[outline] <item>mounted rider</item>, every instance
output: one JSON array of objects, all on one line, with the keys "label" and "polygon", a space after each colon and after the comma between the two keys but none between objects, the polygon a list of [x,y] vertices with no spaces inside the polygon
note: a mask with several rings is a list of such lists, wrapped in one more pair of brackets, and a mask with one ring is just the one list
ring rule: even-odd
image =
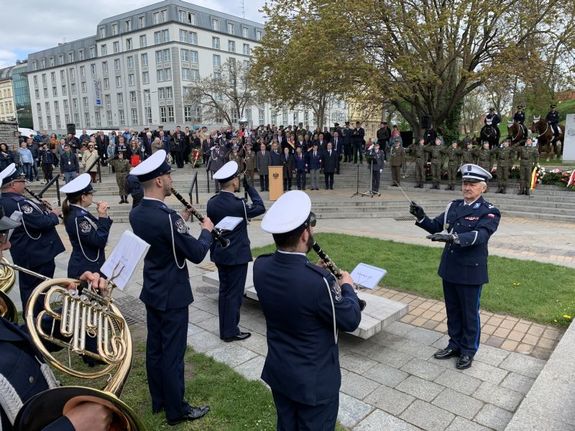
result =
[{"label": "mounted rider", "polygon": [[553,131],[554,139],[556,139],[560,136],[561,132],[561,130],[559,124],[559,114],[557,110],[556,109],[556,105],[553,104],[549,106],[551,110],[547,113],[546,119],[549,125],[552,129]]},{"label": "mounted rider", "polygon": [[501,121],[501,120],[500,116],[496,113],[494,108],[490,106],[489,111],[489,113],[485,116],[484,121],[485,126],[489,126],[490,125],[495,129],[497,136],[497,142],[499,142],[500,136],[500,131],[498,126]]},{"label": "mounted rider", "polygon": [[528,132],[527,128],[524,123],[526,118],[525,113],[525,106],[521,104],[517,106],[517,110],[514,115],[513,117],[513,121],[518,124],[521,128],[523,132],[523,136],[528,136]]}]

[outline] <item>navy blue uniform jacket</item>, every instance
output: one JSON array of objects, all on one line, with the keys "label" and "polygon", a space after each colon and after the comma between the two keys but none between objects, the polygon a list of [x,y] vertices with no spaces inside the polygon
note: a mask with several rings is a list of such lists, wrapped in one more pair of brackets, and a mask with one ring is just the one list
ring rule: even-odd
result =
[{"label": "navy blue uniform jacket", "polygon": [[247,220],[265,213],[265,207],[263,201],[254,187],[250,186],[247,191],[253,204],[248,204],[242,199],[229,192],[222,191],[214,196],[208,201],[207,208],[207,215],[215,225],[227,216],[241,217],[244,220],[232,231],[224,232],[224,237],[230,240],[230,245],[225,249],[221,247],[217,241],[212,244],[210,257],[216,264],[229,265],[234,265],[247,263],[252,260],[251,248],[247,230]]},{"label": "navy blue uniform jacket", "polygon": [[2,193],[0,203],[4,209],[6,216],[10,217],[13,212],[17,210],[23,213],[21,226],[15,229],[10,240],[12,245],[10,252],[15,264],[28,268],[32,268],[51,261],[59,254],[65,250],[64,246],[55,228],[59,223],[59,218],[54,214],[43,210],[20,194],[14,193]]},{"label": "navy blue uniform jacket", "polygon": [[193,300],[186,259],[199,264],[204,258],[212,243],[211,233],[207,230],[203,229],[198,239],[190,235],[186,224],[177,212],[169,208],[162,201],[144,198],[139,205],[130,212],[130,223],[134,233],[149,244],[150,248],[144,259],[144,280],[140,299],[147,305],[161,311],[174,308],[187,307]]},{"label": "navy blue uniform jacket", "polygon": [[110,218],[106,217],[97,218],[85,209],[75,205],[70,205],[70,212],[65,221],[65,226],[73,249],[68,264],[68,277],[77,278],[85,271],[98,272],[105,260],[105,247],[107,243],[110,229],[113,222]]},{"label": "navy blue uniform jacket", "polygon": [[433,219],[426,217],[416,224],[430,233],[441,232],[445,227],[448,232],[458,234],[460,244],[447,243],[444,248],[438,272],[439,276],[446,281],[451,283],[469,285],[480,285],[488,282],[488,273],[487,266],[488,248],[487,244],[490,237],[497,229],[500,219],[500,211],[481,197],[474,203],[465,207],[462,199],[452,201],[447,208],[447,218],[445,212]]},{"label": "navy blue uniform jacket", "polygon": [[324,269],[310,263],[305,255],[291,253],[287,254],[276,251],[274,254],[259,256],[254,263],[254,283],[262,309],[266,318],[268,351],[262,374],[262,378],[272,389],[297,402],[309,405],[317,405],[338,395],[341,381],[338,346],[334,327],[344,331],[354,331],[362,320],[357,296],[350,285],[344,284],[340,289],[332,275]]}]

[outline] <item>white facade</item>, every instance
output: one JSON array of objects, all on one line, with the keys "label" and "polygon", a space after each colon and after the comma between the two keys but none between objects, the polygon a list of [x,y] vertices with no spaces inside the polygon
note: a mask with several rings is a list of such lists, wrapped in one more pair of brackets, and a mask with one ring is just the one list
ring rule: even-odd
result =
[{"label": "white facade", "polygon": [[[30,55],[28,63],[29,81],[34,127],[51,132],[65,132],[67,124],[74,123],[76,128],[154,128],[159,125],[171,129],[177,126],[224,126],[205,122],[198,105],[184,101],[185,88],[193,86],[195,81],[213,74],[230,56],[241,62],[248,62],[252,51],[263,34],[263,25],[177,0],[168,0],[107,19],[98,24],[96,35]],[[265,124],[296,124],[300,122],[314,127],[313,113],[301,111],[279,111],[274,118],[269,105],[248,107],[245,116],[250,126]],[[346,117],[346,107],[342,104],[328,113],[328,121],[341,123]]]}]

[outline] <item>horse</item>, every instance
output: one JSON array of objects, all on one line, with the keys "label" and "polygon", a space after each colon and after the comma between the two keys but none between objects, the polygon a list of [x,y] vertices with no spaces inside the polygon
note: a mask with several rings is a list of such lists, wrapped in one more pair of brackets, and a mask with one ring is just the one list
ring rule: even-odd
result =
[{"label": "horse", "polygon": [[554,135],[553,130],[546,120],[541,118],[540,116],[534,116],[531,127],[531,131],[538,134],[537,140],[540,156],[543,152],[547,154],[547,160],[555,156],[561,156],[563,148],[562,144],[564,137],[564,132],[562,127],[559,137],[555,138]]},{"label": "horse", "polygon": [[482,128],[480,132],[480,140],[489,142],[490,148],[496,147],[499,143],[498,134],[496,128],[491,124],[491,120],[487,119],[485,124]]},{"label": "horse", "polygon": [[519,123],[515,121],[508,121],[508,136],[511,140],[511,146],[524,144],[528,134],[526,126]]}]

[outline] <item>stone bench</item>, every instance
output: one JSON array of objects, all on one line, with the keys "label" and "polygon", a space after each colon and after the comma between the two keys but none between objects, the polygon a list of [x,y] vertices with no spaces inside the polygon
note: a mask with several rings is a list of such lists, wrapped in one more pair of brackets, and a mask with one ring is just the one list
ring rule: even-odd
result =
[{"label": "stone bench", "polygon": [[[380,332],[387,326],[407,314],[408,310],[408,305],[379,296],[368,293],[364,291],[360,291],[358,295],[361,299],[365,300],[367,304],[364,310],[363,309],[361,322],[358,328],[350,334],[363,339],[367,339]],[[250,261],[246,280],[246,284],[244,294],[247,298],[258,301],[257,293],[254,286],[253,279],[253,263]],[[203,273],[203,279],[204,282],[217,287],[219,286],[219,279],[217,271]]]}]

